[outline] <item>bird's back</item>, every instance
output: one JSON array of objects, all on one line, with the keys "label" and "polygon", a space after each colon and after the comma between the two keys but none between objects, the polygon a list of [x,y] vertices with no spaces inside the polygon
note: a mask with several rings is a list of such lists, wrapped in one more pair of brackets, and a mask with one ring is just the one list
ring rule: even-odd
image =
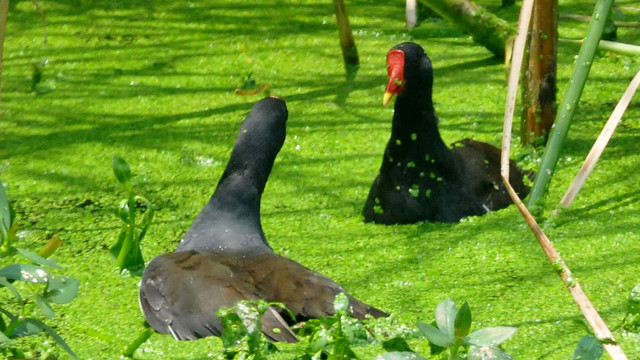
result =
[{"label": "bird's back", "polygon": [[[235,305],[237,301],[263,299],[269,302],[281,302],[294,313],[298,321],[305,319],[333,315],[333,300],[338,293],[346,293],[349,299],[352,316],[362,319],[368,314],[376,317],[387,316],[387,314],[352,297],[340,285],[292,260],[273,254],[268,253],[252,256],[246,256],[212,252],[187,251],[163,255],[156,258],[149,264],[141,282],[140,303],[148,323],[160,332],[173,334],[177,339],[194,339],[211,335],[219,336],[222,330],[221,321],[215,314],[218,309]],[[263,320],[263,330],[269,337],[278,341],[292,342],[295,337],[291,331],[281,314],[268,313]],[[280,328],[280,332],[272,330],[276,327]]]}]

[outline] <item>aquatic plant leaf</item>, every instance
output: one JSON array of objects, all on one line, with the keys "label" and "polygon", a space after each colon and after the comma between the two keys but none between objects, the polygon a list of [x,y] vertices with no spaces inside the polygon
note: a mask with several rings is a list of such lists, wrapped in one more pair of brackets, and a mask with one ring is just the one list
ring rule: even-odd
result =
[{"label": "aquatic plant leaf", "polygon": [[8,344],[12,343],[12,340],[8,337],[2,332],[0,332],[0,343]]},{"label": "aquatic plant leaf", "polygon": [[594,336],[590,335],[586,335],[579,341],[576,348],[574,352],[570,358],[570,360],[596,360],[600,359],[603,354],[604,350],[602,344]]},{"label": "aquatic plant leaf", "polygon": [[112,166],[114,174],[118,181],[128,189],[131,189],[131,170],[129,165],[123,158],[118,156],[114,156],[112,162]]},{"label": "aquatic plant leaf", "polygon": [[74,359],[78,359],[76,355],[61,337],[51,328],[42,322],[36,319],[31,318],[27,318],[20,326],[24,325],[33,329],[39,329],[39,332],[45,331],[52,337],[57,344],[61,347]]},{"label": "aquatic plant leaf", "polygon": [[489,327],[477,330],[473,332],[466,337],[464,339],[467,344],[472,345],[483,347],[495,347],[501,344],[510,338],[517,330],[517,328],[511,327],[497,326],[499,327]]},{"label": "aquatic plant leaf", "polygon": [[418,322],[417,326],[422,333],[426,336],[429,342],[441,347],[447,347],[454,344],[455,340],[437,328],[431,325],[422,322]]},{"label": "aquatic plant leaf", "polygon": [[329,332],[325,329],[321,327],[315,334],[312,339],[309,343],[308,348],[311,353],[316,353],[324,349],[331,340],[331,336]]},{"label": "aquatic plant leaf", "polygon": [[33,283],[44,283],[48,281],[52,277],[46,270],[41,267],[37,265],[27,264],[13,264],[0,269],[0,276],[10,279]]},{"label": "aquatic plant leaf", "polygon": [[455,319],[455,337],[463,337],[468,335],[470,331],[471,327],[472,320],[471,311],[469,306],[466,301],[459,309]]},{"label": "aquatic plant leaf", "polygon": [[[9,311],[1,307],[0,308],[0,313],[4,314],[4,315],[12,321],[13,321],[17,319],[17,315],[15,315]],[[1,316],[0,318],[1,320]]]},{"label": "aquatic plant leaf", "polygon": [[35,297],[36,303],[42,312],[46,317],[50,319],[54,318],[55,314],[53,309],[45,297],[44,297],[40,294],[35,294]]},{"label": "aquatic plant leaf", "polygon": [[8,335],[8,336],[12,338],[17,337],[25,337],[40,334],[44,329],[36,323],[32,322],[28,320],[36,320],[31,318],[27,318],[16,327],[13,333]]},{"label": "aquatic plant leaf", "polygon": [[115,211],[116,215],[127,224],[129,221],[129,208],[128,199],[125,199],[120,202],[119,206]]},{"label": "aquatic plant leaf", "polygon": [[[124,259],[120,265],[120,270],[126,270],[130,271],[134,275],[138,275],[139,271],[144,268],[144,261],[142,257],[141,251],[138,243],[134,241],[129,250],[125,255]],[[121,248],[120,251],[124,251]]]},{"label": "aquatic plant leaf", "polygon": [[400,351],[396,351],[394,352],[389,352],[378,356],[373,360],[426,360],[426,359],[413,352],[409,352],[405,351],[401,352]]},{"label": "aquatic plant leaf", "polygon": [[627,310],[629,314],[640,314],[640,284],[638,284],[630,291],[630,295],[627,301]]},{"label": "aquatic plant leaf", "polygon": [[11,225],[11,214],[7,195],[3,185],[0,180],[0,227],[4,227],[5,231],[6,230],[10,229]]},{"label": "aquatic plant leaf", "polygon": [[71,302],[77,295],[80,281],[74,277],[66,276],[59,277],[55,277],[49,282],[45,296],[48,301],[59,304],[65,304]]},{"label": "aquatic plant leaf", "polygon": [[455,340],[455,321],[458,311],[456,307],[454,302],[450,299],[446,299],[440,302],[436,308],[435,316],[435,320],[438,328],[449,337],[449,338],[453,343]]},{"label": "aquatic plant leaf", "polygon": [[412,352],[412,350],[406,341],[406,340],[401,337],[397,336],[396,337],[383,341],[382,345],[385,350],[389,352]]},{"label": "aquatic plant leaf", "polygon": [[147,232],[151,225],[153,218],[154,212],[149,206],[144,214],[142,224],[142,228],[139,234],[138,239],[139,242],[143,240]]},{"label": "aquatic plant leaf", "polygon": [[466,360],[514,360],[511,356],[500,348],[488,346],[472,346],[469,350]]},{"label": "aquatic plant leaf", "polygon": [[117,259],[124,243],[127,232],[127,228],[125,225],[119,234],[117,242],[109,249],[110,253],[114,259]]},{"label": "aquatic plant leaf", "polygon": [[11,291],[21,304],[24,302],[18,290],[4,277],[0,277],[0,287],[6,287]]},{"label": "aquatic plant leaf", "polygon": [[145,264],[142,255],[141,250],[137,241],[132,247],[130,252],[128,254],[123,265],[124,268],[132,272],[135,272],[143,268]]},{"label": "aquatic plant leaf", "polygon": [[345,294],[344,293],[340,293],[335,296],[334,301],[334,307],[336,314],[342,313],[346,313],[348,309],[349,305],[349,300]]},{"label": "aquatic plant leaf", "polygon": [[51,268],[58,269],[62,269],[62,267],[56,264],[56,262],[50,259],[45,258],[37,254],[27,250],[19,248],[16,248],[17,252],[22,256],[27,259],[39,265],[45,266]]}]

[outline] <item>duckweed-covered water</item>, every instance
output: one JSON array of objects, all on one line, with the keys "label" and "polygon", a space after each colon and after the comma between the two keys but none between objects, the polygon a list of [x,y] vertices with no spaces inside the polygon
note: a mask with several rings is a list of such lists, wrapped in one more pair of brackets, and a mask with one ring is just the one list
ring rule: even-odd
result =
[{"label": "duckweed-covered water", "polygon": [[[400,325],[413,327],[416,321],[432,322],[435,306],[446,297],[470,304],[475,328],[503,325],[519,328],[503,348],[517,359],[568,359],[579,339],[589,332],[576,305],[514,207],[457,223],[384,226],[363,223],[360,212],[378,169],[390,131],[392,109],[380,106],[386,80],[385,55],[390,47],[402,41],[418,41],[430,55],[435,69],[434,99],[443,138],[449,143],[467,137],[499,145],[506,90],[504,63],[448,22],[429,18],[413,31],[405,31],[403,2],[347,1],[361,63],[355,81],[346,81],[331,2],[321,1],[81,1],[39,1],[46,22],[29,1],[11,1],[3,64],[0,163],[3,179],[25,236],[21,246],[37,250],[55,233],[65,242],[54,256],[67,274],[82,280],[79,295],[71,304],[55,307],[57,317],[49,322],[82,359],[118,359],[123,348],[139,334],[143,319],[137,303],[138,279],[118,274],[108,252],[121,226],[113,211],[124,194],[111,173],[112,156],[123,156],[143,183],[136,188],[157,207],[155,220],[141,247],[146,260],[173,249],[212,192],[226,164],[239,125],[257,97],[241,97],[233,94],[251,72],[257,83],[268,83],[272,94],[285,98],[289,108],[288,137],[276,163],[262,201],[263,228],[274,250],[336,280],[357,297],[397,316]],[[636,98],[585,186],[571,207],[554,217],[550,215],[639,65],[639,59],[610,53],[598,53],[552,183],[541,221],[545,230],[631,359],[640,358],[640,336],[620,330],[630,290],[640,282],[640,172],[640,112]],[[216,338],[178,343],[168,336],[154,335],[135,353],[138,359],[205,359],[217,356],[221,342]],[[562,98],[578,47],[562,44],[559,50],[558,99]],[[582,37],[587,24],[561,18],[561,37]],[[591,14],[591,4],[566,0],[560,4],[560,13]],[[479,2],[510,21],[517,20],[518,8],[501,9],[496,1]],[[639,28],[619,28],[619,41],[633,43],[640,37]],[[515,148],[524,166],[535,166],[540,155]],[[286,345],[278,358],[289,359],[301,352],[297,345]],[[19,341],[26,348],[43,346],[44,336]],[[383,350],[377,346],[358,350],[368,360]],[[416,350],[428,357],[427,341],[411,340]],[[34,65],[42,72],[40,81],[33,84]],[[625,21],[640,21],[637,15],[626,12]],[[619,6],[633,6],[633,1],[616,1]],[[11,296],[3,292],[2,303]]]}]

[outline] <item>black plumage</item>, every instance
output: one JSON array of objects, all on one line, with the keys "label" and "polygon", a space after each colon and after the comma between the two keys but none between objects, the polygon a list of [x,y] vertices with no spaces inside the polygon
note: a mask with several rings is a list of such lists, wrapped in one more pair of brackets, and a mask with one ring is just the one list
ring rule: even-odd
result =
[{"label": "black plumage", "polygon": [[[383,101],[385,105],[396,95],[391,135],[386,147],[380,171],[371,188],[363,210],[365,221],[386,224],[404,224],[422,221],[455,222],[465,217],[479,215],[508,206],[512,202],[502,182],[500,172],[500,150],[492,145],[468,139],[453,143],[451,147],[447,146],[441,137],[438,128],[438,119],[432,102],[433,69],[430,59],[420,45],[413,43],[403,43],[391,49],[387,56],[389,80]],[[510,183],[521,197],[528,195],[529,189],[524,183],[523,177],[530,176],[510,161]]]},{"label": "black plumage", "polygon": [[[140,306],[148,323],[158,332],[171,334],[178,340],[191,340],[213,335],[220,336],[222,329],[222,322],[215,314],[218,309],[232,306],[241,300],[263,299],[269,302],[282,302],[295,314],[296,321],[334,314],[333,299],[339,293],[345,293],[349,299],[352,316],[362,319],[368,314],[377,317],[387,314],[354,298],[335,282],[291,260],[275,254],[265,238],[260,219],[260,200],[277,154],[284,143],[288,113],[284,100],[270,97],[256,103],[242,125],[226,168],[213,195],[192,224],[175,252],[158,256],[150,262],[144,272],[139,295]],[[297,338],[288,326],[292,321],[287,313],[272,306],[262,318],[262,331],[273,341],[296,342]]]}]

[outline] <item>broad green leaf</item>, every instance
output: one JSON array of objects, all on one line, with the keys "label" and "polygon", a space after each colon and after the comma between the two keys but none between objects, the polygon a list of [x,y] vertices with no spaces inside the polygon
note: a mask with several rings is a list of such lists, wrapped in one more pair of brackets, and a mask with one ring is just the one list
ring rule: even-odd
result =
[{"label": "broad green leaf", "polygon": [[[445,347],[439,346],[431,342],[429,342],[430,355],[435,356],[444,352],[447,348],[448,347]],[[432,323],[435,324],[435,323],[436,322]]]},{"label": "broad green leaf", "polygon": [[112,162],[112,167],[115,175],[118,181],[128,189],[132,188],[131,187],[131,171],[130,167],[126,161],[122,158],[118,156],[114,156]]},{"label": "broad green leaf", "polygon": [[422,322],[418,322],[417,326],[422,333],[426,336],[430,343],[433,343],[441,347],[447,347],[452,345],[455,343],[455,339],[453,339],[443,332],[437,328],[431,325]]},{"label": "broad green leaf", "polygon": [[333,353],[327,359],[342,359],[346,360],[351,359],[357,359],[356,355],[351,348],[349,343],[347,339],[343,338],[338,338],[334,341],[333,348]]},{"label": "broad green leaf", "polygon": [[144,204],[147,209],[150,210],[152,209],[152,205],[150,201],[144,197],[139,195],[136,195],[134,198],[135,200],[140,202]]},{"label": "broad green leaf", "polygon": [[74,352],[70,348],[62,338],[51,328],[37,319],[29,318],[24,321],[23,325],[28,323],[28,324],[35,327],[39,328],[45,331],[55,340],[57,344],[61,347],[74,359],[78,359]]},{"label": "broad green leaf", "polygon": [[13,314],[7,310],[1,307],[0,308],[0,313],[4,314],[4,315],[12,321],[13,321],[18,318],[17,317],[17,316]]},{"label": "broad green leaf", "polygon": [[468,335],[470,331],[471,327],[472,320],[471,311],[469,306],[466,301],[459,309],[455,319],[455,333],[456,337],[463,337]]},{"label": "broad green leaf", "polygon": [[451,341],[455,343],[455,321],[458,310],[457,309],[454,302],[450,299],[446,299],[439,303],[436,309],[435,316],[436,323],[439,329],[448,336]]},{"label": "broad green leaf", "polygon": [[48,281],[52,276],[43,268],[39,266],[30,264],[13,264],[0,269],[0,276],[10,279],[33,283],[44,283]]},{"label": "broad green leaf", "polygon": [[137,187],[146,183],[146,178],[142,176],[134,176],[131,181],[131,185],[135,187]]},{"label": "broad green leaf", "polygon": [[127,233],[127,226],[124,226],[119,235],[118,238],[117,242],[109,249],[110,253],[114,259],[117,259],[124,243]]},{"label": "broad green leaf", "polygon": [[121,270],[125,269],[129,271],[133,274],[144,268],[144,261],[142,257],[141,251],[138,243],[134,241],[134,242],[130,248],[130,250],[126,255],[124,260],[121,266]]},{"label": "broad green leaf", "polygon": [[480,347],[476,346],[470,346],[469,352],[467,356],[467,360],[514,360],[510,355],[499,348],[495,347],[485,346]]},{"label": "broad green leaf", "polygon": [[11,226],[11,215],[8,198],[5,190],[1,180],[0,181],[0,227],[4,226],[4,229],[8,230]]},{"label": "broad green leaf", "polygon": [[50,319],[54,318],[55,314],[53,309],[49,303],[46,298],[39,294],[35,294],[35,297],[36,303],[42,312],[46,317]]},{"label": "broad green leaf", "polygon": [[364,326],[360,321],[349,316],[345,314],[345,315],[341,317],[341,323],[345,338],[349,341],[350,344],[364,343],[368,343],[368,333]]},{"label": "broad green leaf", "polygon": [[335,311],[337,314],[342,313],[347,313],[347,312],[349,305],[349,300],[347,296],[343,293],[341,292],[335,296],[334,303],[334,307]]},{"label": "broad green leaf", "polygon": [[3,334],[6,329],[6,324],[3,317],[1,315],[0,317],[0,333],[1,331]]},{"label": "broad green leaf", "polygon": [[397,351],[393,352],[389,352],[378,356],[373,360],[426,360],[426,359],[413,352],[409,352],[405,351],[402,352]]},{"label": "broad green leaf", "polygon": [[261,330],[260,323],[260,316],[257,308],[254,302],[250,301],[241,301],[235,305],[236,312],[240,318],[242,323],[246,330],[248,334],[252,337],[259,336]]},{"label": "broad green leaf", "polygon": [[483,346],[495,347],[501,344],[510,338],[517,330],[517,328],[511,327],[501,327],[489,327],[478,330],[473,332],[464,338],[465,342],[470,345]]},{"label": "broad green leaf", "polygon": [[58,269],[63,269],[58,265],[53,260],[45,258],[37,254],[27,250],[19,248],[16,248],[17,252],[25,258],[37,264],[51,268]]},{"label": "broad green leaf", "polygon": [[27,318],[18,325],[12,334],[7,335],[12,338],[17,337],[25,337],[34,335],[39,334],[43,331],[43,328],[37,323],[32,322],[28,320],[36,320],[31,318]]},{"label": "broad green leaf", "polygon": [[151,224],[153,219],[154,213],[153,209],[151,208],[151,204],[147,199],[142,197],[136,196],[136,198],[140,198],[145,202],[147,209],[144,214],[142,221],[142,227],[141,231],[139,235],[139,241],[141,241],[145,236]]},{"label": "broad green leaf", "polygon": [[603,354],[604,350],[602,345],[594,336],[590,335],[585,335],[579,342],[573,354],[570,358],[570,360],[596,360],[600,359]]},{"label": "broad green leaf", "polygon": [[12,343],[12,340],[6,336],[3,332],[0,332],[0,343],[8,344]]},{"label": "broad green leaf", "polygon": [[55,277],[49,282],[45,296],[48,301],[59,304],[65,304],[71,302],[77,295],[80,281],[78,279],[68,276],[63,276],[59,277]]},{"label": "broad green leaf", "polygon": [[11,291],[21,304],[24,302],[18,290],[4,277],[0,277],[0,287],[6,287]]},{"label": "broad green leaf", "polygon": [[312,353],[316,353],[324,349],[326,345],[330,342],[331,336],[326,329],[323,328],[316,332],[309,344],[309,349]]},{"label": "broad green leaf", "polygon": [[115,211],[117,216],[121,218],[125,223],[129,223],[129,206],[128,201],[129,200],[125,199],[120,202],[119,206]]},{"label": "broad green leaf", "polygon": [[382,345],[385,350],[389,352],[412,352],[412,350],[406,341],[406,340],[398,336],[384,341],[383,340]]}]

